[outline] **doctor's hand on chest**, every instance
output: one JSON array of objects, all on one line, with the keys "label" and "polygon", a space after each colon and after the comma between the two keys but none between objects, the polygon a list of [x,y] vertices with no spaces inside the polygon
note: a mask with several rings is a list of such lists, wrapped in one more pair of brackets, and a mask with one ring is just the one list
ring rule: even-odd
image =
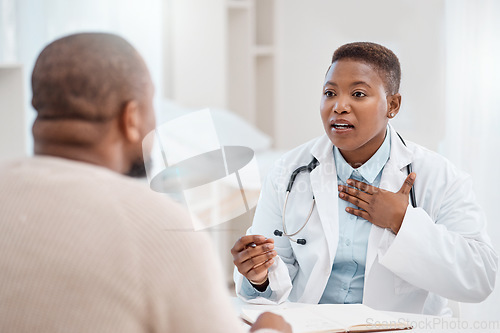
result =
[{"label": "doctor's hand on chest", "polygon": [[348,186],[339,185],[338,188],[340,198],[351,203],[360,209],[356,209],[348,206],[345,210],[350,214],[364,218],[373,224],[382,228],[390,228],[396,235],[402,224],[409,201],[409,194],[416,178],[416,174],[412,172],[407,177],[400,190],[396,193],[375,187],[362,182],[351,179],[347,180]]}]

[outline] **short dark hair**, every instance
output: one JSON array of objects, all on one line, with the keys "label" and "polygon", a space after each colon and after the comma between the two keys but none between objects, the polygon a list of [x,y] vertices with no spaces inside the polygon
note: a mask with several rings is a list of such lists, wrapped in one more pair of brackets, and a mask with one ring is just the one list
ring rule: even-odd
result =
[{"label": "short dark hair", "polygon": [[363,62],[374,67],[374,69],[378,71],[385,85],[388,94],[393,94],[398,93],[401,79],[401,70],[400,63],[397,57],[390,49],[378,44],[370,42],[353,42],[341,46],[334,52],[331,63],[344,59],[350,59]]},{"label": "short dark hair", "polygon": [[143,59],[131,44],[121,37],[113,34],[105,33],[78,33],[61,38],[47,45],[39,56],[35,64],[32,76],[32,88],[33,92],[32,105],[36,110],[40,119],[71,119],[95,122],[103,122],[114,118],[128,101],[135,99],[141,100],[148,83],[149,73]]}]

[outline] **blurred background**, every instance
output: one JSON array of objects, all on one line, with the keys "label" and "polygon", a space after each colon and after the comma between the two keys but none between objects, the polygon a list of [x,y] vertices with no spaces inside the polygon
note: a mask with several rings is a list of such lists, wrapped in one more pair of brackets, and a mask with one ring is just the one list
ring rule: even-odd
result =
[{"label": "blurred background", "polygon": [[[318,110],[324,76],[334,49],[345,43],[355,41],[373,41],[389,47],[399,57],[402,67],[402,110],[392,122],[405,139],[416,142],[445,156],[474,178],[478,199],[488,217],[488,230],[496,250],[500,251],[500,226],[497,215],[500,181],[495,172],[500,164],[500,95],[497,90],[500,73],[500,0],[382,0],[378,1],[300,0],[99,0],[74,1],[53,0],[0,0],[0,159],[32,154],[31,125],[35,115],[31,107],[30,75],[36,58],[43,47],[56,38],[75,32],[102,31],[117,33],[130,41],[144,57],[151,71],[156,87],[155,103],[159,124],[173,117],[206,107],[220,111],[219,121],[256,151],[263,178],[269,164],[283,152],[324,133]],[[210,231],[219,243],[219,251],[230,282],[231,261],[228,252],[235,239],[245,232],[253,216],[251,212]],[[495,292],[482,304],[462,304],[462,317],[500,320],[500,276]]]}]

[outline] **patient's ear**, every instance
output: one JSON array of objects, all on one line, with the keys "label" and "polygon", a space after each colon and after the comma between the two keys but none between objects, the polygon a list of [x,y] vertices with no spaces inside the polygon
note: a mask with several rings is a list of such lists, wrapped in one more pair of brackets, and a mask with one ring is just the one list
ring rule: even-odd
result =
[{"label": "patient's ear", "polygon": [[141,140],[140,123],[141,123],[139,106],[135,99],[131,101],[127,102],[124,108],[121,116],[121,120],[120,124],[124,135],[126,139],[130,142],[134,143]]}]

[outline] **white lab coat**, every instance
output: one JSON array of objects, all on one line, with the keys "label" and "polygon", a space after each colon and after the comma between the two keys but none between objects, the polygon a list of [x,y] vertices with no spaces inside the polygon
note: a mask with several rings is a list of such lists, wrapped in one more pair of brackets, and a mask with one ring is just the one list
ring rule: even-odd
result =
[{"label": "white lab coat", "polygon": [[[485,299],[494,288],[498,259],[487,234],[485,217],[476,202],[470,177],[456,168],[443,157],[411,142],[405,147],[390,124],[391,148],[390,157],[383,171],[380,187],[395,192],[400,189],[407,175],[406,167],[410,162],[417,176],[414,187],[418,208],[413,208],[409,203],[400,231],[396,236],[389,230],[372,225],[368,243],[365,274],[363,304],[381,310],[440,315],[450,314],[446,298],[462,302],[479,302]],[[331,141],[325,135],[293,149],[277,161],[269,174],[263,187],[253,223],[247,234],[259,234],[274,238],[278,256],[269,270],[269,284],[273,293],[270,300],[260,297],[250,300],[243,292],[241,286],[244,277],[235,270],[236,291],[239,297],[254,303],[280,303],[287,300],[293,302],[318,303],[326,286],[337,250],[339,236],[337,179]],[[316,206],[308,224],[295,238],[305,238],[307,245],[299,245],[284,237],[273,236],[274,230],[283,230],[282,223],[283,206],[287,184],[293,170],[310,162],[314,155],[320,163],[310,174],[303,172],[298,176],[289,197],[286,212],[286,223],[289,234],[303,226],[311,206],[313,192],[316,199]]]}]

